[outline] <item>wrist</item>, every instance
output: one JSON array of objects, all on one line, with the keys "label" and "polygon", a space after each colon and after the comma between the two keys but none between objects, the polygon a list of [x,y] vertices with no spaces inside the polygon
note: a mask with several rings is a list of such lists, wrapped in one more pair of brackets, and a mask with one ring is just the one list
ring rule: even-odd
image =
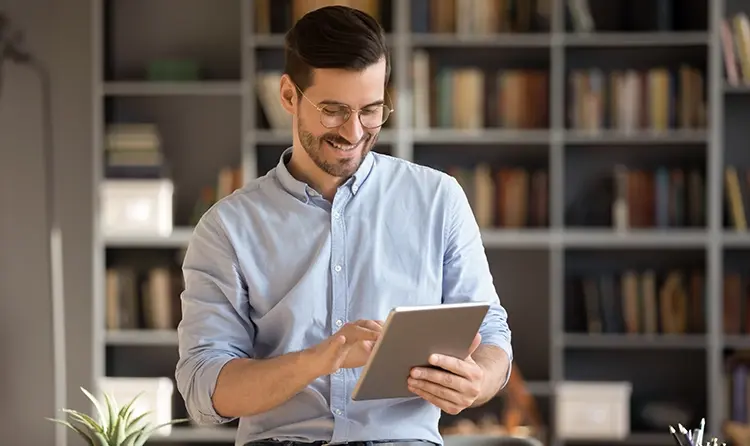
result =
[{"label": "wrist", "polygon": [[504,378],[509,367],[509,360],[507,354],[500,348],[488,345],[480,345],[473,357],[474,361],[482,370],[482,379],[480,385],[480,393],[474,405],[480,405],[495,397],[502,388],[504,382]]},{"label": "wrist", "polygon": [[321,360],[320,356],[315,348],[309,348],[298,352],[295,356],[295,367],[299,370],[303,371],[304,376],[310,381],[312,381],[326,374],[325,367]]}]

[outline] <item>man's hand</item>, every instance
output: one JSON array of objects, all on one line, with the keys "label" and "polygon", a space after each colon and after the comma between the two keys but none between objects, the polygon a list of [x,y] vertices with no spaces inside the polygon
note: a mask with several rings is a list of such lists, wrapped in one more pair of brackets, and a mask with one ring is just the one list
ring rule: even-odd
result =
[{"label": "man's hand", "polygon": [[472,359],[472,355],[481,342],[481,336],[477,334],[470,348],[469,354],[464,360],[442,355],[432,355],[429,359],[429,363],[438,368],[415,367],[407,381],[410,391],[435,405],[448,414],[456,415],[474,403],[480,395],[484,384],[484,370]]},{"label": "man's hand", "polygon": [[366,362],[373,347],[379,336],[383,326],[379,321],[361,320],[345,325],[336,333],[324,341],[306,351],[319,375],[327,375],[335,372],[341,368],[354,368],[363,366]]},{"label": "man's hand", "polygon": [[372,351],[373,346],[379,337],[382,331],[382,322],[371,320],[359,320],[354,322],[346,324],[336,333],[346,336],[347,340],[347,344],[351,347],[342,365],[343,368],[357,368],[365,365]]}]

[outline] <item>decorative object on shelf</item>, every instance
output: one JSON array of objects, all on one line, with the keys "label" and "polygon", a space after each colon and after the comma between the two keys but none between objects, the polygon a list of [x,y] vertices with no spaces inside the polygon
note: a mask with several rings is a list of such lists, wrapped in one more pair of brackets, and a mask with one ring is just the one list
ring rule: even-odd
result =
[{"label": "decorative object on shelf", "polygon": [[[15,28],[6,13],[0,8],[0,99],[2,98],[3,70],[6,61],[27,67],[39,78],[41,94],[42,136],[43,140],[42,161],[44,165],[43,185],[45,212],[44,216],[49,246],[49,287],[52,313],[53,369],[53,377],[54,401],[55,407],[61,407],[67,404],[66,349],[65,308],[63,261],[63,241],[57,205],[56,182],[54,156],[55,152],[53,132],[51,78],[50,71],[45,63],[25,49],[23,33]],[[57,428],[54,435],[55,445],[62,446],[67,445],[67,437],[63,428]]]},{"label": "decorative object on shelf", "polygon": [[558,384],[556,389],[555,412],[556,420],[555,424],[559,438],[575,440],[621,440],[627,438],[630,433],[630,400],[633,386],[630,382],[578,381],[569,381]]},{"label": "decorative object on shelf", "polygon": [[189,421],[185,419],[176,419],[154,426],[144,421],[148,416],[150,412],[139,412],[134,410],[138,396],[130,400],[123,406],[119,408],[116,400],[104,392],[104,400],[103,404],[88,391],[81,386],[82,392],[89,398],[94,405],[98,413],[98,420],[88,415],[72,409],[62,409],[74,422],[61,419],[46,418],[73,430],[86,440],[87,444],[94,446],[142,446],[162,427]]},{"label": "decorative object on shelf", "polygon": [[128,234],[164,236],[169,236],[173,229],[173,184],[171,180],[165,179],[121,179],[117,180],[109,179],[104,182],[101,190],[102,206],[102,228],[105,235],[117,235]]},{"label": "decorative object on shelf", "polygon": [[[675,442],[679,446],[702,446],[704,443],[705,433],[705,418],[701,418],[700,428],[689,430],[679,423],[677,429],[670,425],[669,428],[670,433]],[[726,446],[726,443],[717,439],[715,436],[713,438],[705,442],[705,446],[717,446],[721,443],[722,446]],[[741,446],[749,443],[736,442],[732,441],[735,446]]]},{"label": "decorative object on shelf", "polygon": [[150,81],[196,81],[200,79],[202,75],[200,66],[197,61],[186,59],[163,59],[159,60],[155,60],[148,64],[147,73],[147,79]]},{"label": "decorative object on shelf", "polygon": [[520,430],[531,430],[530,435],[538,437],[541,433],[544,426],[536,401],[527,388],[525,381],[518,365],[514,363],[512,366],[512,372],[508,383],[501,393],[506,399],[503,414],[501,418],[501,424],[506,431],[514,435],[518,435]]},{"label": "decorative object on shelf", "polygon": [[504,399],[502,415],[498,417],[492,414],[486,414],[476,421],[466,418],[460,419],[452,425],[443,428],[440,434],[453,436],[472,435],[511,436],[515,438],[532,438],[540,440],[546,435],[545,427],[535,400],[529,391],[525,381],[518,365],[514,363],[510,379],[505,387],[498,395]]},{"label": "decorative object on shelf", "polygon": [[157,179],[170,177],[169,167],[162,149],[162,138],[157,124],[146,122],[115,122],[107,125],[104,139],[105,161],[105,178],[110,179]]}]

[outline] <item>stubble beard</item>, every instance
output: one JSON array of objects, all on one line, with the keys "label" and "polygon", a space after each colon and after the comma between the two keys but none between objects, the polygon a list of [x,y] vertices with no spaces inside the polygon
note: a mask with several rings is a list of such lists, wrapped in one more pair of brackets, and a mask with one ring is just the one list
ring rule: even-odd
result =
[{"label": "stubble beard", "polygon": [[340,178],[347,178],[353,175],[361,165],[364,159],[370,151],[377,139],[377,134],[365,133],[362,141],[358,142],[362,147],[360,150],[359,157],[353,162],[349,159],[341,159],[336,162],[332,162],[325,159],[323,152],[323,146],[325,139],[331,139],[347,145],[351,143],[334,132],[321,135],[317,137],[311,133],[305,130],[302,122],[298,119],[298,135],[302,146],[312,161],[323,171],[332,176]]}]

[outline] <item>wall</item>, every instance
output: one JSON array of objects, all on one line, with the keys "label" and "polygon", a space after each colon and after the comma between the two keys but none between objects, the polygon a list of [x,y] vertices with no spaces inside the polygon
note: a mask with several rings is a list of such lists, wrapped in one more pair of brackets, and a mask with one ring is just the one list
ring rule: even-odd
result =
[{"label": "wall", "polygon": [[[0,108],[0,434],[13,433],[15,446],[53,445],[54,426],[43,417],[58,416],[53,405],[51,309],[48,287],[47,238],[45,226],[40,101],[40,95],[37,80],[27,69],[6,65]],[[92,133],[91,0],[0,0],[0,5],[25,32],[28,47],[50,66],[52,77],[52,104],[55,129],[57,190],[60,206],[65,212],[61,222],[64,234],[64,255],[68,350],[68,407],[90,410],[78,386],[92,387],[92,232]],[[72,433],[70,445],[83,444]]]}]

